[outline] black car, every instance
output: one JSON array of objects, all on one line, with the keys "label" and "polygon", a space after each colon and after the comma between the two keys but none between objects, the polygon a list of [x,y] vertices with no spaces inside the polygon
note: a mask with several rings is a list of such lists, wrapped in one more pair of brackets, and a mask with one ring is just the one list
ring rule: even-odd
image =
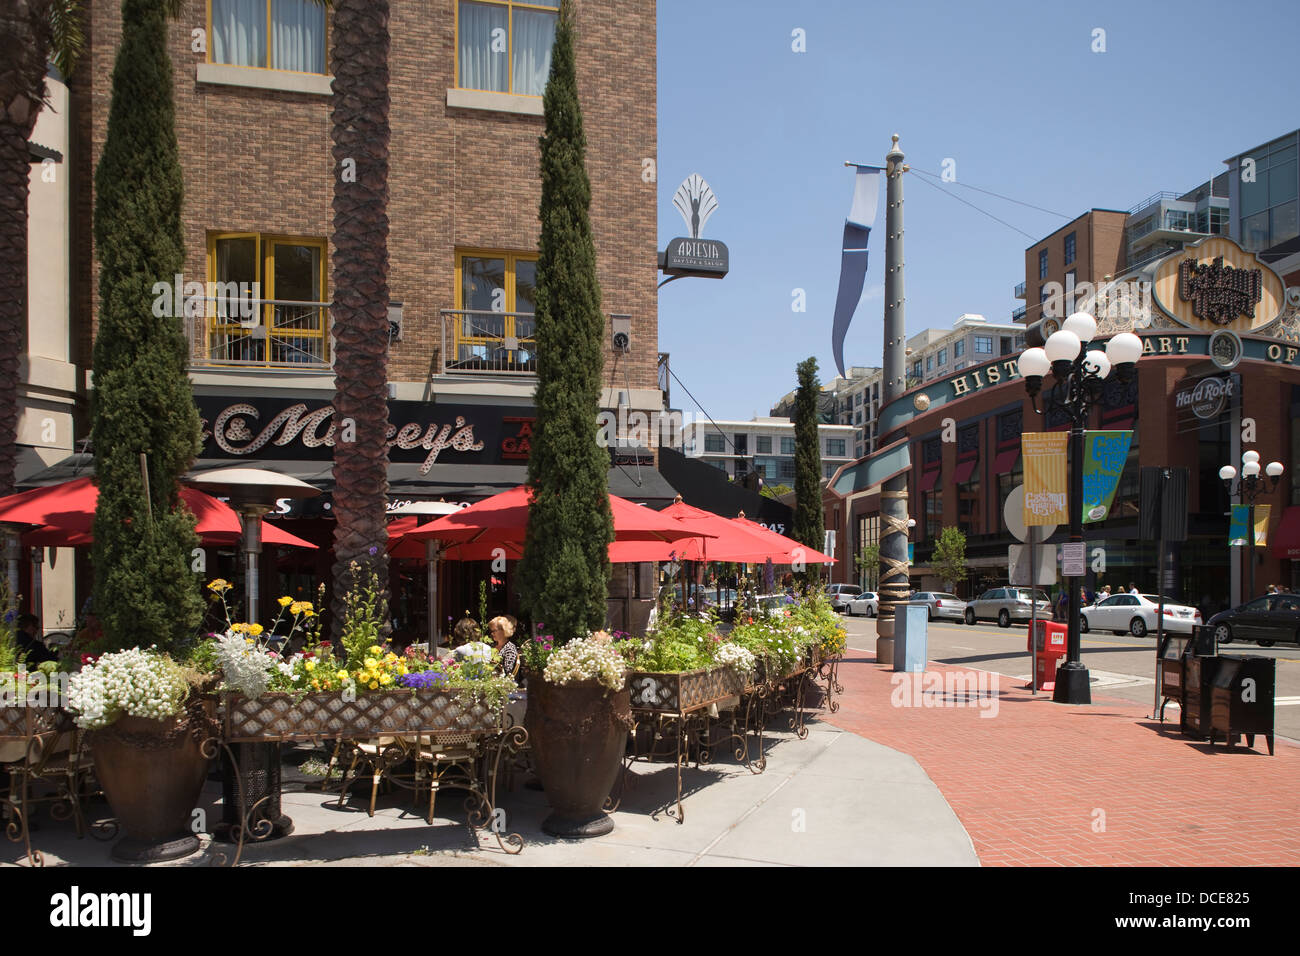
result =
[{"label": "black car", "polygon": [[1217,642],[1226,645],[1234,640],[1255,641],[1260,647],[1269,647],[1278,642],[1300,644],[1300,594],[1274,594],[1257,598],[1237,607],[1214,615],[1207,624],[1214,629]]}]

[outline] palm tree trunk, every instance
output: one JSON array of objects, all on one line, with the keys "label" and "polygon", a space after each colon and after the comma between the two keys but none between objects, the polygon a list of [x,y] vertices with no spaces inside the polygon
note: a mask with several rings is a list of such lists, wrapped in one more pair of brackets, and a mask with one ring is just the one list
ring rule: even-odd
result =
[{"label": "palm tree trunk", "polygon": [[388,271],[389,37],[389,0],[336,0],[331,61],[335,78],[332,111],[335,169],[332,295],[331,313],[336,344],[334,363],[336,384],[333,512],[335,521],[332,607],[335,637],[341,624],[343,596],[352,584],[351,562],[374,568],[381,582],[387,583],[386,514],[388,447],[387,373],[388,353]]}]

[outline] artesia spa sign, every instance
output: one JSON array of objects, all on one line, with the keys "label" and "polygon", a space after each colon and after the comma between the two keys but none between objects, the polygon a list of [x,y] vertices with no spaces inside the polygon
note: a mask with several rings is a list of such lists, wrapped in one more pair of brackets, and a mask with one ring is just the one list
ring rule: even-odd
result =
[{"label": "artesia spa sign", "polygon": [[[420,462],[420,474],[426,474],[440,459],[491,465],[526,459],[534,412],[533,408],[390,401],[388,435],[390,462]],[[233,402],[229,397],[199,397],[197,401],[202,422],[203,457],[244,459],[254,457],[306,460],[330,460],[341,428],[330,403],[257,398]]]}]

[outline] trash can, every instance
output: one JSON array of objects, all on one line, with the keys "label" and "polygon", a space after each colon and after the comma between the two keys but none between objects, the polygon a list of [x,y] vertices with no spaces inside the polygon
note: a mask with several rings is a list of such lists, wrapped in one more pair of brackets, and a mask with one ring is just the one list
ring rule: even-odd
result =
[{"label": "trash can", "polygon": [[1033,664],[1038,690],[1054,691],[1057,663],[1067,655],[1067,640],[1068,628],[1066,624],[1037,619],[1033,633],[1027,640],[1029,650],[1033,656]]},{"label": "trash can", "polygon": [[1206,739],[1210,733],[1211,692],[1220,667],[1226,659],[1219,656],[1202,657],[1192,654],[1184,656],[1182,711],[1180,719],[1180,729],[1182,733],[1200,739]]},{"label": "trash can", "polygon": [[1253,747],[1255,734],[1265,735],[1270,756],[1274,754],[1274,699],[1276,675],[1276,660],[1270,656],[1222,657],[1212,688],[1209,738],[1212,746],[1217,735],[1224,734],[1228,748],[1235,746],[1239,735],[1245,735],[1247,747]]},{"label": "trash can", "polygon": [[926,603],[910,603],[906,605],[896,605],[895,616],[895,632],[893,670],[897,672],[922,673],[926,670],[929,608]]}]

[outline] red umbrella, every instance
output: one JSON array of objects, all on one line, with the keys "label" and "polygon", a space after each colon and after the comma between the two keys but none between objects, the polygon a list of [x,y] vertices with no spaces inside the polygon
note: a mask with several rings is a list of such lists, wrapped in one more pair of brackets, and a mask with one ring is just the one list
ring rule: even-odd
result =
[{"label": "red umbrella", "polygon": [[[488,498],[405,533],[389,549],[396,556],[424,556],[423,542],[436,539],[443,544],[443,557],[457,560],[485,560],[500,556],[498,549],[504,549],[509,560],[521,557],[528,517],[529,489],[523,485]],[[690,537],[696,533],[650,509],[614,495],[609,496],[617,542],[668,542]],[[418,555],[412,546],[418,543]]]},{"label": "red umbrella", "polygon": [[[0,499],[0,522],[39,526],[24,536],[24,542],[36,546],[84,546],[90,544],[98,490],[90,477],[84,477],[60,484],[42,487]],[[196,529],[205,545],[235,544],[240,539],[241,529],[238,515],[224,503],[194,488],[182,487],[179,494],[196,518]],[[313,549],[317,546],[269,524],[264,524],[263,541],[269,544],[282,544]]]},{"label": "red umbrella", "polygon": [[790,564],[800,561],[809,564],[823,564],[836,563],[837,559],[816,550],[743,517],[736,517],[732,522],[767,544],[767,555],[777,564]]},{"label": "red umbrella", "polygon": [[616,542],[611,548],[611,560],[617,562],[681,560],[702,561],[735,561],[748,563],[765,559],[771,551],[769,544],[733,522],[721,516],[686,504],[680,500],[661,511],[660,515],[672,519],[693,535],[708,535],[708,537],[695,537],[676,543],[656,542]]}]

